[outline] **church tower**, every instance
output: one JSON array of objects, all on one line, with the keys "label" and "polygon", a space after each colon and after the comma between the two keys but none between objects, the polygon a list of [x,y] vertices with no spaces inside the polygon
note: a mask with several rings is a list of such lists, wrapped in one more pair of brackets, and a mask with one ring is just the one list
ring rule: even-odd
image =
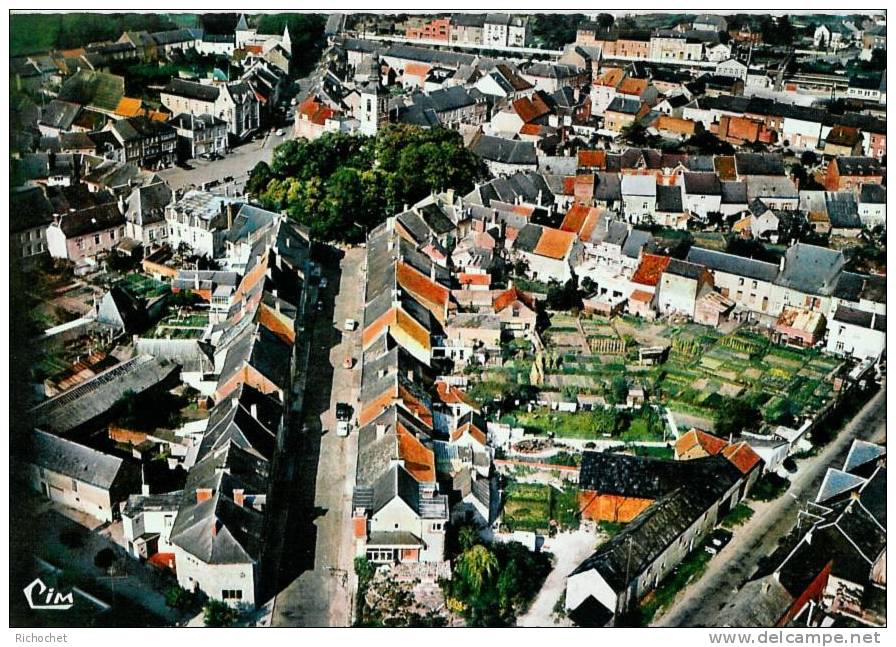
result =
[{"label": "church tower", "polygon": [[363,135],[375,136],[379,129],[388,122],[388,94],[382,86],[380,76],[379,65],[377,62],[369,79],[359,87],[360,97],[360,107],[359,111],[360,131]]}]

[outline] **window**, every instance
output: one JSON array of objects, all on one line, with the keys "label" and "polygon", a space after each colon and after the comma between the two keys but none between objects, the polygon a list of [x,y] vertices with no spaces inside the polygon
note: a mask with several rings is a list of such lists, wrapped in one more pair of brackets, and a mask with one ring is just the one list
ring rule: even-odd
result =
[{"label": "window", "polygon": [[98,234],[94,236],[94,243],[95,245],[99,245],[100,243],[100,234],[99,236]]},{"label": "window", "polygon": [[225,600],[242,600],[242,590],[235,589],[231,590],[226,589],[222,591],[222,598]]}]

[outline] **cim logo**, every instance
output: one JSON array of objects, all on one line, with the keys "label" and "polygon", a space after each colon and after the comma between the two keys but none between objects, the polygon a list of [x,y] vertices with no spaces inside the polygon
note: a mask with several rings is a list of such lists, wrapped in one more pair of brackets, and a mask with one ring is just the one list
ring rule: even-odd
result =
[{"label": "cim logo", "polygon": [[23,592],[31,609],[36,610],[69,610],[74,604],[73,594],[69,592],[65,594],[45,585],[39,577],[24,588]]}]

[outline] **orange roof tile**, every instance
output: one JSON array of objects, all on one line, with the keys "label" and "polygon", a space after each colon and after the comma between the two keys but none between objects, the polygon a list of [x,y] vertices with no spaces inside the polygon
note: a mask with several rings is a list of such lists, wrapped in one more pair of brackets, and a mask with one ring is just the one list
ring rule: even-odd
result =
[{"label": "orange roof tile", "polygon": [[651,286],[656,286],[662,274],[668,265],[671,259],[670,257],[644,253],[642,257],[641,261],[631,280],[634,283]]},{"label": "orange roof tile", "polygon": [[737,179],[737,176],[734,156],[723,156],[722,155],[714,157],[714,164],[715,170],[720,180],[727,181],[732,181]]},{"label": "orange roof tile", "polygon": [[531,296],[527,293],[518,289],[515,285],[494,296],[492,303],[493,309],[497,314],[515,302],[518,301],[524,304],[529,308],[534,310],[535,306],[534,301]]},{"label": "orange roof tile", "polygon": [[630,300],[648,303],[652,300],[653,296],[652,294],[641,290],[634,290],[629,298]]},{"label": "orange roof tile", "polygon": [[590,239],[600,219],[603,212],[603,207],[594,207],[589,210],[588,216],[579,231],[579,240],[586,241]]},{"label": "orange roof tile", "polygon": [[702,448],[708,455],[715,455],[724,450],[729,445],[725,440],[698,429],[692,428],[678,439],[675,444],[675,449],[677,454],[683,454],[698,446]]},{"label": "orange roof tile", "polygon": [[568,176],[563,178],[563,195],[573,195],[575,187],[575,176]]},{"label": "orange roof tile", "polygon": [[721,453],[742,473],[746,474],[752,470],[761,460],[759,456],[745,441],[727,446]]},{"label": "orange roof tile", "polygon": [[164,112],[156,110],[145,110],[144,112],[149,119],[155,121],[167,121],[170,115]]},{"label": "orange roof tile", "polygon": [[551,112],[550,108],[537,92],[530,97],[524,97],[517,99],[512,102],[513,109],[526,124]]},{"label": "orange roof tile", "polygon": [[512,210],[513,213],[524,216],[528,218],[531,217],[535,210],[535,207],[528,205],[515,205]]},{"label": "orange roof tile", "polygon": [[606,86],[615,88],[624,79],[625,75],[624,71],[620,68],[609,68],[595,80],[594,85]]},{"label": "orange roof tile", "polygon": [[640,97],[646,89],[648,85],[648,81],[644,79],[626,78],[617,86],[616,90],[618,94],[622,94]]},{"label": "orange roof tile", "polygon": [[424,305],[439,321],[443,321],[450,294],[448,289],[432,280],[410,266],[399,261],[396,265],[396,278],[399,285]]},{"label": "orange roof tile", "polygon": [[684,135],[692,135],[695,131],[696,125],[693,121],[662,115],[657,120],[655,126],[657,129]]},{"label": "orange roof tile", "polygon": [[404,462],[405,469],[419,482],[434,482],[436,478],[434,452],[426,447],[399,422],[397,426],[398,444],[398,455]]},{"label": "orange roof tile", "polygon": [[141,114],[142,103],[140,99],[126,97],[122,97],[119,102],[114,111],[116,115],[124,117],[135,117]]},{"label": "orange roof tile", "polygon": [[442,402],[446,404],[465,404],[478,411],[478,407],[466,394],[465,390],[452,386],[443,380],[439,380],[435,384],[437,395]]},{"label": "orange roof tile", "polygon": [[428,74],[431,68],[429,64],[417,62],[409,62],[404,69],[404,74],[414,76],[424,76]]},{"label": "orange roof tile", "polygon": [[528,123],[523,125],[520,129],[520,134],[529,135],[537,135],[541,134],[543,130],[543,126],[535,124]]},{"label": "orange roof tile", "polygon": [[575,234],[548,227],[543,227],[541,236],[533,252],[538,255],[556,259],[563,259],[568,255],[576,238]]},{"label": "orange roof tile", "polygon": [[286,343],[291,344],[295,343],[295,331],[289,320],[286,316],[263,303],[258,306],[256,318],[259,323]]},{"label": "orange roof tile", "polygon": [[487,273],[483,274],[469,273],[460,273],[458,276],[459,283],[462,285],[483,285],[487,286],[491,284],[491,276]]},{"label": "orange roof tile", "polygon": [[581,227],[589,213],[590,207],[580,204],[574,204],[567,212],[560,226],[560,230],[568,232],[578,233]]},{"label": "orange roof tile", "polygon": [[428,406],[413,393],[402,385],[399,385],[398,392],[398,396],[401,400],[405,408],[428,426],[432,428],[433,422],[432,413]]},{"label": "orange roof tile", "polygon": [[365,538],[367,534],[367,518],[363,516],[353,517],[353,533],[355,538]]},{"label": "orange roof tile", "polygon": [[469,434],[475,441],[484,446],[487,444],[487,435],[480,429],[476,426],[466,422],[465,424],[457,428],[451,435],[451,441],[456,442],[466,434]]},{"label": "orange roof tile", "polygon": [[606,150],[579,150],[577,156],[577,163],[580,168],[604,169],[606,165]]}]

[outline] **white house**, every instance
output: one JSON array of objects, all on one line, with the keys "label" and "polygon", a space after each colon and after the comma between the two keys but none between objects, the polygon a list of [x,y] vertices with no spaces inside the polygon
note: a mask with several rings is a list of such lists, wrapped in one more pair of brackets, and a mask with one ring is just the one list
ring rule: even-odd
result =
[{"label": "white house", "polygon": [[[748,69],[746,65],[735,59],[729,58],[720,60],[716,67],[716,75],[737,78],[746,81],[748,76]],[[719,60],[717,59],[708,59],[711,60]]]},{"label": "white house", "polygon": [[657,200],[656,195],[656,181],[653,175],[624,175],[621,180],[621,190],[625,217],[629,223],[638,224],[646,220],[652,219],[655,213]]},{"label": "white house", "polygon": [[826,348],[828,352],[839,355],[848,355],[859,359],[874,358],[879,357],[886,347],[886,315],[878,314],[840,305],[836,310],[828,327],[828,338]]}]

